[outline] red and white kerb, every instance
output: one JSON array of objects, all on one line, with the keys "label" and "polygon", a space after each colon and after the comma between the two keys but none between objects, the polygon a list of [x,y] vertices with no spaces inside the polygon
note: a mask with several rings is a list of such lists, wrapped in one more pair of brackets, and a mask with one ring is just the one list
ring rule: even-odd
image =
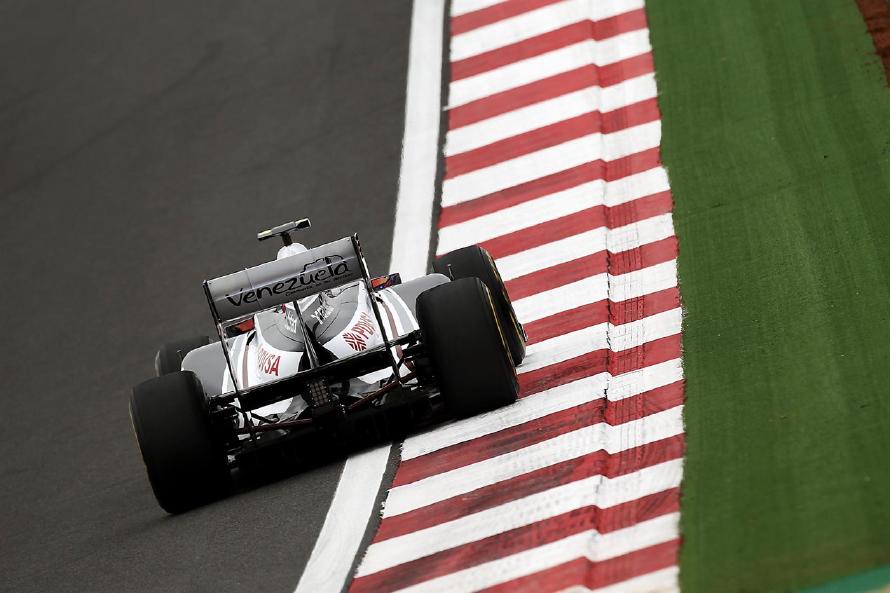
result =
[{"label": "red and white kerb", "polygon": [[667,176],[660,162],[660,114],[643,0],[454,0],[451,7],[450,86],[438,253],[477,243],[493,253],[530,340],[527,359],[520,368],[521,400],[507,409],[449,424],[405,441],[400,464],[386,499],[382,521],[349,589],[353,593],[388,591],[506,592],[611,591],[624,593],[677,590],[678,505],[683,453],[681,339],[681,315],[676,272],[677,244],[671,217],[672,202]]}]

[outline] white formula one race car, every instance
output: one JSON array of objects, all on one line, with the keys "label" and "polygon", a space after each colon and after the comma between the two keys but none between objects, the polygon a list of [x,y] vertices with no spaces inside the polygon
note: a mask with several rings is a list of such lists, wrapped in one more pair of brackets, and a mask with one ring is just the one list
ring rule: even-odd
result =
[{"label": "white formula one race car", "polygon": [[309,249],[293,241],[293,232],[310,227],[307,218],[259,233],[260,241],[279,236],[284,243],[276,260],[204,282],[204,290],[219,337],[213,344],[206,336],[162,346],[156,357],[157,376],[134,387],[129,412],[152,488],[160,506],[170,513],[182,512],[226,495],[235,469],[244,474],[259,467],[284,468],[318,463],[385,439],[392,439],[447,417],[466,417],[515,402],[518,384],[515,368],[524,357],[526,338],[491,256],[475,245],[438,258],[432,274],[402,283],[398,274],[370,279],[357,235]]}]

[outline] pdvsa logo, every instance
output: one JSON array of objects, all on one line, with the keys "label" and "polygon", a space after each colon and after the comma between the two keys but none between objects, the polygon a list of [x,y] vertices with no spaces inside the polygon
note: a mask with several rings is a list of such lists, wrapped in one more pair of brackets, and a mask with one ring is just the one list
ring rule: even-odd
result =
[{"label": "pdvsa logo", "polygon": [[376,333],[376,328],[372,319],[367,313],[362,312],[356,324],[348,331],[342,335],[347,344],[356,351],[364,351],[367,347],[367,342],[370,337]]},{"label": "pdvsa logo", "polygon": [[259,372],[269,375],[279,376],[279,368],[281,356],[270,353],[261,347],[258,352],[258,368]]}]

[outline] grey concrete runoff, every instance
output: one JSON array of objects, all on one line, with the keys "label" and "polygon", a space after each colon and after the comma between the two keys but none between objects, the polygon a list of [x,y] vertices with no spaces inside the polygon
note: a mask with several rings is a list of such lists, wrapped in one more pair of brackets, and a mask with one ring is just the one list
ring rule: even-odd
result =
[{"label": "grey concrete runoff", "polygon": [[313,219],[305,239],[316,244],[359,231],[373,273],[387,271],[402,137],[411,4],[407,2],[323,1],[183,2],[0,0],[0,246],[2,355],[0,359],[0,591],[178,592],[293,591],[326,512],[341,468],[331,465],[261,487],[179,517],[167,517],[154,503],[128,422],[127,400],[131,385],[151,375],[154,351],[163,341],[213,332],[200,281],[274,257],[275,245],[256,243],[256,231],[300,216]]}]

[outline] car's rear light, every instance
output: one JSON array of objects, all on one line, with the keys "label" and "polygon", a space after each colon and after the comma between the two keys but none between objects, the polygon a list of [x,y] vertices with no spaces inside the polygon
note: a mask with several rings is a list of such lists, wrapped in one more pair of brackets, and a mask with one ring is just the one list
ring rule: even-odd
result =
[{"label": "car's rear light", "polygon": [[225,328],[225,333],[227,337],[234,337],[248,332],[254,329],[255,325],[253,316],[250,318],[239,323]]},{"label": "car's rear light", "polygon": [[400,273],[394,273],[386,276],[382,276],[371,279],[371,286],[373,290],[378,290],[396,285],[401,284]]}]

